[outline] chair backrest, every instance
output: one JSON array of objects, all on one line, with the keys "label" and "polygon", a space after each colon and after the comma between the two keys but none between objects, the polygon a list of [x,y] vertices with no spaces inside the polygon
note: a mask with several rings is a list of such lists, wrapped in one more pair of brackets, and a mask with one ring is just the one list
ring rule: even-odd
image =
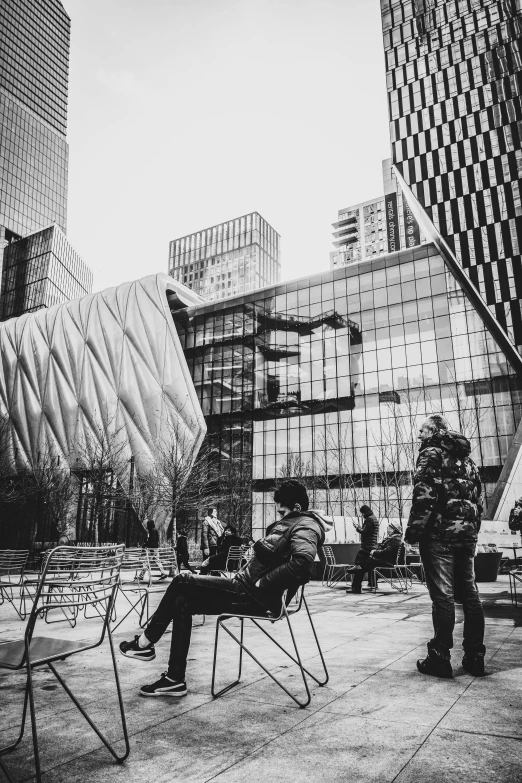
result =
[{"label": "chair backrest", "polygon": [[405,565],[406,561],[406,547],[404,542],[402,541],[397,551],[396,565]]},{"label": "chair backrest", "polygon": [[21,576],[26,565],[29,554],[29,550],[0,550],[0,577]]},{"label": "chair backrest", "polygon": [[100,642],[103,639],[109,620],[119,579],[125,545],[113,547],[104,546],[88,548],[65,546],[58,547],[48,553],[46,563],[35,593],[33,606],[27,623],[26,638],[30,641],[37,619],[54,609],[78,613],[80,609],[91,606],[97,610],[97,614],[103,621]]},{"label": "chair backrest", "polygon": [[327,565],[334,565],[336,561],[335,562],[335,558],[332,547],[328,545],[323,545],[322,550]]},{"label": "chair backrest", "polygon": [[122,559],[120,575],[120,582],[124,582],[129,580],[133,580],[135,576],[140,576],[142,572],[146,572],[149,568],[148,559],[148,551],[138,547],[129,547],[124,550]]},{"label": "chair backrest", "polygon": [[172,544],[166,544],[157,548],[149,549],[147,550],[152,577],[153,572],[160,572],[161,570],[174,573],[177,573],[177,560],[175,550]]},{"label": "chair backrest", "polygon": [[242,546],[231,546],[227,554],[227,558],[225,568],[226,572],[230,570],[232,565],[235,564],[235,569],[237,570],[241,564],[242,558]]}]

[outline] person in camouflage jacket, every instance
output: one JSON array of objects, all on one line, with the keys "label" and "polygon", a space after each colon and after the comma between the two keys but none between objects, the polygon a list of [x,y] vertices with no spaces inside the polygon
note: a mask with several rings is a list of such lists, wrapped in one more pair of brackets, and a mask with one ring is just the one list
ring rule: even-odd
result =
[{"label": "person in camouflage jacket", "polygon": [[413,483],[413,497],[405,538],[409,544],[419,544],[427,585],[433,605],[434,638],[428,642],[428,657],[416,664],[421,673],[444,677],[452,677],[450,651],[453,646],[453,633],[455,622],[455,599],[462,601],[464,612],[463,667],[476,676],[484,675],[484,615],[474,577],[474,557],[483,508],[481,502],[482,485],[478,471],[470,456],[471,448],[469,440],[462,434],[450,431],[444,419],[438,415],[432,415],[422,424],[419,435],[420,447]]}]

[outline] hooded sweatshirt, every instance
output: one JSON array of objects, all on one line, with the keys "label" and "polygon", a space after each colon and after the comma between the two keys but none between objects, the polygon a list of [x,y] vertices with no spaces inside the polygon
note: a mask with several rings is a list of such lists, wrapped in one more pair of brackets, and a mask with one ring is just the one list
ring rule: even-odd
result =
[{"label": "hooded sweatshirt", "polygon": [[475,544],[478,536],[482,511],[481,497],[482,487],[478,471],[470,456],[471,448],[469,440],[460,433],[449,431],[438,431],[421,445],[415,471],[412,504],[405,536],[405,540],[412,544],[427,539],[442,541],[446,543]]},{"label": "hooded sweatshirt", "polygon": [[290,596],[294,595],[298,588],[309,581],[318,547],[324,543],[326,532],[332,528],[334,522],[317,510],[310,510],[306,512],[292,512],[268,527],[264,538],[254,544],[254,556],[243,572],[236,577],[247,591],[258,603],[271,610],[279,610],[283,591],[288,590]]}]

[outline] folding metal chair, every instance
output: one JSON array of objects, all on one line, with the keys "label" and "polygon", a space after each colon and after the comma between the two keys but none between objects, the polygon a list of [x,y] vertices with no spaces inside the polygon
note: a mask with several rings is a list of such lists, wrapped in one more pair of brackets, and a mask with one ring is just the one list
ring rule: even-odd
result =
[{"label": "folding metal chair", "polygon": [[148,620],[149,610],[149,593],[151,577],[148,550],[137,547],[133,548],[126,548],[123,553],[121,567],[117,587],[117,597],[122,596],[127,602],[125,606],[126,611],[117,623],[116,600],[112,615],[113,633],[117,628],[133,611],[138,614],[140,627],[144,627]]},{"label": "folding metal chair", "polygon": [[323,573],[322,584],[324,586],[331,587],[336,584],[344,578],[347,585],[348,583],[348,574],[356,570],[354,564],[347,564],[337,563],[335,557],[332,547],[329,545],[323,545],[322,550],[325,560],[325,565]]},{"label": "folding metal chair", "polygon": [[69,547],[69,555],[63,555],[59,561],[51,563],[51,570],[47,569],[48,559],[54,550],[50,549],[42,554],[41,573],[23,578],[21,588],[21,604],[23,608],[24,620],[27,613],[27,604],[34,601],[44,572],[46,573],[48,588],[54,592],[53,601],[49,603],[48,610],[42,615],[47,624],[66,621],[74,628],[77,617],[77,608],[71,605],[69,601],[65,600],[66,607],[59,608],[60,598],[62,587],[68,583],[78,565],[82,550],[78,547]]},{"label": "folding metal chair", "polygon": [[[311,695],[308,683],[307,676],[313,680],[320,686],[326,685],[329,679],[326,665],[309,609],[304,596],[304,587],[302,585],[298,602],[290,608],[289,604],[293,596],[288,597],[288,590],[283,594],[281,610],[279,616],[273,616],[268,612],[264,615],[245,615],[225,613],[218,616],[216,623],[216,630],[211,688],[212,696],[216,698],[224,694],[240,683],[241,679],[243,652],[247,653],[266,674],[301,708],[307,707],[311,700]],[[302,701],[290,692],[286,686],[262,663],[244,643],[244,620],[248,620],[275,644],[289,658],[298,666],[304,685],[306,693],[306,700]],[[325,679],[321,680],[303,666],[290,618],[301,610],[301,606],[305,607],[324,671]],[[217,692],[215,686],[219,633],[220,627],[240,646],[238,678]],[[267,631],[262,627],[261,623],[268,623],[273,624],[285,620],[289,630],[295,653],[295,657]],[[239,639],[225,623],[231,619],[240,619],[240,634]]]},{"label": "folding metal chair", "polygon": [[231,576],[241,568],[243,557],[242,546],[231,546],[227,554],[225,569],[226,576]]},{"label": "folding metal chair", "polygon": [[[14,610],[21,619],[25,619],[26,612],[22,610],[22,588],[24,576],[24,570],[26,566],[29,555],[29,550],[0,550],[0,606],[6,601],[11,604]],[[15,607],[15,590],[17,590],[20,603],[20,611]]]},{"label": "folding metal chair", "polygon": [[[130,749],[125,716],[110,625],[110,618],[115,598],[124,546],[114,547],[97,547],[87,550],[90,556],[83,556],[67,581],[62,582],[59,595],[53,587],[54,574],[69,569],[72,555],[76,554],[78,547],[58,547],[50,553],[36,592],[23,639],[0,644],[0,668],[13,671],[26,669],[27,675],[21,725],[17,740],[0,750],[0,766],[10,782],[15,783],[2,759],[3,755],[18,746],[24,736],[28,702],[31,721],[36,777],[37,783],[42,783],[34,697],[33,670],[42,666],[47,666],[94,731],[118,763],[122,763],[127,758]],[[118,754],[85,711],[54,666],[57,661],[100,646],[108,634],[125,746],[124,755]],[[82,608],[92,607],[98,609],[101,626],[99,637],[91,641],[68,638],[51,638],[34,635],[36,624],[55,605],[60,610],[69,605],[78,614]]]},{"label": "folding metal chair", "polygon": [[378,577],[382,579],[394,589],[400,592],[408,592],[408,579],[411,585],[412,573],[405,564],[405,546],[402,542],[397,552],[397,556],[395,565],[388,565],[384,564],[374,569],[374,583],[373,592],[377,591]]}]

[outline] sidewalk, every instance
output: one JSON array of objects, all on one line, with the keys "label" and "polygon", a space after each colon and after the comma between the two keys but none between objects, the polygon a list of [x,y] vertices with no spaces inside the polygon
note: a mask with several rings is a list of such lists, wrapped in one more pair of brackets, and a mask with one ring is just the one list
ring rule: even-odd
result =
[{"label": "sidewalk", "polygon": [[[205,783],[282,782],[345,783],[352,780],[361,783],[514,783],[522,779],[522,608],[517,611],[510,604],[507,577],[501,575],[498,582],[479,585],[486,610],[487,677],[478,680],[464,673],[460,664],[461,610],[456,630],[453,680],[439,680],[418,674],[414,662],[422,656],[431,631],[430,603],[424,587],[404,596],[393,593],[347,595],[342,587],[330,590],[314,583],[306,589],[330,674],[329,685],[313,689],[312,705],[300,711],[252,662],[245,662],[242,684],[221,699],[211,700],[210,685],[215,623],[213,617],[194,630],[187,679],[189,694],[184,699],[147,699],[137,696],[138,685],[153,681],[166,667],[170,637],[166,635],[157,648],[157,659],[149,664],[118,658],[132,751],[124,766],[117,765],[66,696],[50,672],[37,671],[35,688],[44,779],[53,783],[175,781]],[[118,739],[117,708],[108,649],[104,646],[57,665],[59,670],[111,739]],[[13,738],[22,705],[24,676],[0,674],[0,747]],[[32,780],[32,748],[30,726],[20,749],[4,757],[17,780]],[[282,665],[280,671],[292,688],[299,688],[298,676],[251,630],[247,636],[263,660]],[[0,607],[0,640],[16,639],[22,625],[8,604]],[[234,677],[237,652],[225,641],[219,671],[222,684]],[[303,616],[295,620],[299,638],[309,669],[317,663]],[[116,644],[136,632],[133,621],[126,621],[115,635]],[[82,639],[89,636],[89,620],[66,632]],[[46,627],[44,635],[59,635],[61,624]]]}]

